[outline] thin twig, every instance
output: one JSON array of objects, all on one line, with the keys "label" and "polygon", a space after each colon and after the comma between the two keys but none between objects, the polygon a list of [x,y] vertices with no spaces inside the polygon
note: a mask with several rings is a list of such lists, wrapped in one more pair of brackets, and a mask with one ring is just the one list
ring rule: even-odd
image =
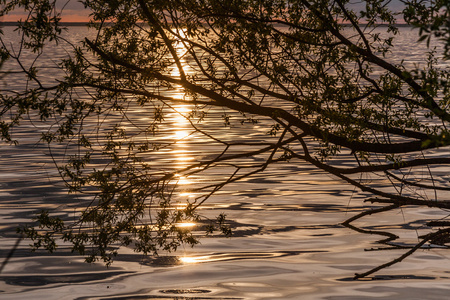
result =
[{"label": "thin twig", "polygon": [[21,234],[17,239],[14,245],[10,250],[7,256],[0,267],[0,272],[1,274],[4,268],[7,264],[11,258],[14,254],[18,247],[20,243],[23,238],[23,237]]}]

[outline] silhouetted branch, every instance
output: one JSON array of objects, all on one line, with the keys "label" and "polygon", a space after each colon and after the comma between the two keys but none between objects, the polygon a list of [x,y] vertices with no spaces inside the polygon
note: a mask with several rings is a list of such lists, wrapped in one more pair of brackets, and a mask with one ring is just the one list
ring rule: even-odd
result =
[{"label": "silhouetted branch", "polygon": [[402,261],[411,255],[419,249],[426,243],[431,240],[450,233],[450,229],[443,229],[434,233],[430,233],[425,236],[422,237],[422,240],[413,247],[408,251],[399,257],[394,259],[387,263],[378,266],[368,271],[363,273],[359,273],[355,274],[354,278],[355,280],[363,278],[368,276],[380,270],[391,266]]},{"label": "silhouetted branch", "polygon": [[356,220],[366,216],[375,214],[379,213],[384,212],[395,209],[400,207],[400,205],[398,204],[395,204],[383,207],[366,210],[348,219],[342,223],[342,225],[347,226],[352,222]]},{"label": "silhouetted branch", "polygon": [[7,264],[11,258],[14,254],[23,238],[23,237],[21,234],[16,240],[15,244],[13,246],[8,253],[8,254],[3,261],[0,267],[0,274],[1,274],[4,268]]}]

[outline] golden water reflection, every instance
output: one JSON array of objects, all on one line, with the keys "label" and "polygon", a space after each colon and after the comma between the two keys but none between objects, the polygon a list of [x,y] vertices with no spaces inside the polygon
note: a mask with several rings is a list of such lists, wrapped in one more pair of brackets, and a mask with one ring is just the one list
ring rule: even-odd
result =
[{"label": "golden water reflection", "polygon": [[[186,46],[181,39],[177,38],[179,37],[174,36],[175,41],[176,39],[175,45],[174,43],[177,58],[178,58],[181,65],[181,68],[184,74],[194,73],[192,69],[186,61],[185,58],[186,53],[187,54],[188,50]],[[180,77],[181,75],[180,71],[177,65],[174,62],[170,75],[173,77]],[[177,29],[177,34],[182,38],[186,38],[185,31],[181,29],[179,29],[178,31]]]},{"label": "golden water reflection", "polygon": [[[178,105],[174,107],[173,122],[173,139],[175,143],[173,149],[171,153],[175,158],[176,162],[175,163],[177,168],[180,169],[186,167],[190,161],[194,160],[194,156],[190,155],[188,141],[189,138],[192,134],[192,129],[189,121],[187,118],[187,116],[191,110],[189,105]],[[181,181],[184,178],[180,178]]]},{"label": "golden water reflection", "polygon": [[[189,101],[190,97],[181,85],[173,85],[174,90],[167,91],[167,95],[176,101],[169,104],[171,110],[170,119],[171,132],[170,139],[173,144],[170,151],[170,156],[173,160],[171,163],[176,170],[181,170],[192,164],[196,158],[195,153],[191,148],[190,142],[194,139],[195,130],[190,122],[189,117],[194,106],[190,104],[180,104],[181,101]],[[170,76],[176,78],[180,78],[183,72],[185,76],[195,75],[196,71],[190,66],[186,58],[189,51],[182,39],[186,37],[184,29],[178,29],[176,33],[173,37],[174,41],[174,46],[176,53],[176,57],[171,67]],[[193,184],[193,180],[181,174],[176,174],[176,183],[179,189],[180,204],[177,204],[176,209],[185,209],[188,201],[195,196],[187,190],[189,185]],[[176,226],[189,228],[196,225],[192,223],[183,223]],[[178,59],[179,64],[175,63]]]},{"label": "golden water reflection", "polygon": [[[173,139],[174,143],[169,156],[173,157],[173,162],[175,169],[180,170],[185,168],[194,162],[195,158],[194,153],[190,148],[189,142],[193,136],[193,129],[187,117],[191,111],[191,105],[178,105],[173,107],[174,111],[172,120],[173,128]],[[194,197],[186,188],[194,182],[191,179],[181,174],[176,174],[175,176],[176,182],[180,190],[179,196],[185,200]],[[181,209],[186,208],[178,205],[177,209]],[[186,225],[182,227],[191,227]]]},{"label": "golden water reflection", "polygon": [[181,257],[180,260],[183,263],[187,264],[191,264],[205,262],[212,261],[211,258],[211,256],[199,256],[195,257]]},{"label": "golden water reflection", "polygon": [[195,226],[198,224],[191,222],[185,222],[183,223],[178,223],[177,222],[176,227],[181,228],[190,228]]},{"label": "golden water reflection", "polygon": [[269,252],[245,252],[223,253],[218,253],[209,255],[197,256],[188,256],[180,257],[179,259],[182,263],[187,264],[192,264],[210,262],[225,261],[229,260],[252,259],[263,259],[281,257],[303,254],[313,253],[320,252],[327,252],[322,250],[312,250],[310,251],[291,251]]},{"label": "golden water reflection", "polygon": [[[177,184],[180,185],[188,185],[192,183],[192,181],[186,177],[184,176],[182,176],[178,174],[176,174],[177,180]],[[185,196],[189,196],[189,193],[187,192],[183,192],[184,197]]]}]

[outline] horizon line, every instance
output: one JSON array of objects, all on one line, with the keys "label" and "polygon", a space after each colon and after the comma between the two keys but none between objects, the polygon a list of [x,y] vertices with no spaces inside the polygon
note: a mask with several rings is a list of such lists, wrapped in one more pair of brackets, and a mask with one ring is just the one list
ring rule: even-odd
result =
[{"label": "horizon line", "polygon": [[[65,26],[85,26],[89,24],[91,22],[85,21],[62,21],[64,22],[59,22],[60,25]],[[0,21],[0,26],[15,26],[19,25],[20,21]],[[413,27],[415,26],[409,24],[403,23],[397,23],[393,25],[395,26],[404,27]],[[381,23],[375,25],[379,26],[386,26],[390,25],[385,23]],[[365,26],[369,23],[360,23],[357,25],[361,26]],[[340,24],[343,25],[347,25],[351,26],[351,24],[343,23]]]}]

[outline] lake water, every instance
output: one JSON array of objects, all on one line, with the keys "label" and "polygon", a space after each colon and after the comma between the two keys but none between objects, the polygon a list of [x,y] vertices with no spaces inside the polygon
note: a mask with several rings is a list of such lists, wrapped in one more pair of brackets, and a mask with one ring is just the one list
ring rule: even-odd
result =
[{"label": "lake water", "polygon": [[[375,251],[383,245],[376,242],[386,237],[378,234],[365,234],[340,225],[346,219],[370,207],[364,200],[368,197],[336,178],[304,163],[292,162],[270,166],[265,172],[227,186],[204,204],[200,210],[206,217],[225,213],[232,226],[233,236],[229,238],[219,236],[203,237],[199,246],[182,248],[173,253],[163,253],[158,257],[146,257],[124,248],[110,269],[101,264],[85,264],[83,258],[72,254],[63,244],[56,253],[31,252],[23,240],[0,275],[0,299],[272,299],[445,299],[450,294],[450,251],[440,248],[419,250],[401,263],[380,271],[368,280],[352,281],[353,274],[366,271],[401,255],[406,249]],[[37,134],[47,126],[25,122],[15,133],[21,143],[17,147],[0,144],[0,253],[4,260],[16,242],[15,227],[30,221],[30,217],[42,209],[56,209],[62,215],[70,215],[73,203],[81,199],[66,194],[45,146],[36,143]],[[417,241],[417,237],[430,231],[425,225],[428,220],[446,217],[449,212],[428,208],[409,207],[357,220],[353,225],[366,230],[390,232],[400,236],[396,243],[407,246]],[[183,142],[175,144],[162,154],[158,153],[151,157],[155,164],[163,162],[181,166],[187,161],[204,156],[218,147],[193,134]],[[408,28],[401,28],[400,40],[392,58],[395,62],[405,58],[408,64],[423,62],[424,45],[416,45],[416,34]],[[217,135],[234,140],[263,141],[267,139],[266,128],[261,125],[242,128],[236,125],[226,129],[218,119],[217,124],[207,124]],[[177,114],[166,116],[173,126],[161,129],[161,133],[172,138],[190,134],[189,124]],[[41,60],[49,66],[49,73],[53,72],[52,63],[62,53],[49,51]],[[80,40],[86,33],[83,28],[74,27],[69,30],[70,39]],[[2,83],[10,88],[21,82],[11,74]],[[442,182],[449,182],[448,168],[436,169]],[[139,120],[146,120],[145,111],[130,112]],[[223,175],[217,169],[211,178]],[[435,155],[449,155],[444,149]],[[11,27],[4,30],[12,37]],[[221,111],[212,111],[211,115],[220,115]],[[188,108],[179,105],[180,112]]]}]

